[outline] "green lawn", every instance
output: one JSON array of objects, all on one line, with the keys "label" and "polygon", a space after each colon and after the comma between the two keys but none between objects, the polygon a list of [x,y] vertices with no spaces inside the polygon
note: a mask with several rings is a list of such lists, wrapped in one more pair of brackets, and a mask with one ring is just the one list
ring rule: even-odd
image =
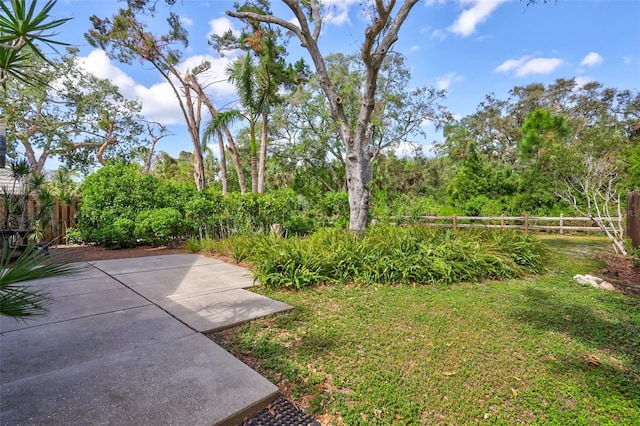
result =
[{"label": "green lawn", "polygon": [[546,237],[555,255],[549,272],[542,276],[508,281],[444,286],[355,286],[314,288],[296,292],[283,290],[265,291],[269,296],[295,306],[294,312],[253,322],[215,337],[237,356],[252,358],[268,378],[288,391],[291,397],[325,423],[353,425],[386,424],[590,424],[640,424],[640,299],[578,286],[572,280],[573,274],[595,272],[601,265],[588,254],[609,249],[606,240],[596,237]]}]

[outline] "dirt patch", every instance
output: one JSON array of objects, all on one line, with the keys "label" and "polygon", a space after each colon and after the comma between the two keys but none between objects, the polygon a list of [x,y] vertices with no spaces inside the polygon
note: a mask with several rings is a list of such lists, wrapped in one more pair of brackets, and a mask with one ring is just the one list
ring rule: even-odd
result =
[{"label": "dirt patch", "polygon": [[140,246],[133,248],[112,250],[93,245],[59,245],[56,247],[50,247],[49,251],[54,258],[65,259],[72,259],[76,261],[91,261],[153,256],[186,253],[190,252],[183,248],[173,248],[162,246],[158,247],[146,246]]},{"label": "dirt patch", "polygon": [[627,257],[608,255],[596,255],[595,258],[605,263],[607,266],[599,271],[598,276],[612,284],[621,291],[626,294],[634,294],[640,297],[640,267],[635,266],[631,258]]}]

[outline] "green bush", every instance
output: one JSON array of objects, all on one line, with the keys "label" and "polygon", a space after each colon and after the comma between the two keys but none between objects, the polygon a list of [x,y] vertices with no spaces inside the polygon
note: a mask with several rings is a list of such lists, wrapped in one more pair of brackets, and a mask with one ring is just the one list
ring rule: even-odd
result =
[{"label": "green bush", "polygon": [[170,244],[174,246],[183,233],[183,218],[181,213],[177,210],[168,206],[168,208],[154,209],[141,212],[136,216],[135,234],[138,239],[145,240],[154,245]]},{"label": "green bush", "polygon": [[[190,221],[182,221],[181,212],[188,200],[194,197],[197,192],[194,185],[167,183],[152,175],[143,174],[136,164],[113,163],[104,167],[87,177],[81,187],[82,201],[78,217],[78,227],[83,241],[96,243],[109,248],[131,247],[136,245],[134,234],[142,235],[151,242],[167,242],[179,233],[194,232],[195,225]],[[153,213],[157,215],[151,223],[145,223],[146,229],[137,229],[129,224],[137,221],[139,213],[170,208],[172,213]],[[179,227],[176,222],[176,210],[181,217]]]},{"label": "green bush", "polygon": [[123,217],[117,219],[111,224],[100,228],[94,231],[92,238],[97,244],[106,248],[113,249],[131,248],[137,246],[137,241],[134,235],[134,230],[135,226],[134,221]]}]

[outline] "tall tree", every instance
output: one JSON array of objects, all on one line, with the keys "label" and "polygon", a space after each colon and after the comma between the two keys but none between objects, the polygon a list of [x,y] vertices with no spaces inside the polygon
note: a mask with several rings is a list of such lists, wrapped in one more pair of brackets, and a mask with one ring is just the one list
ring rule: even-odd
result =
[{"label": "tall tree", "polygon": [[[286,102],[274,109],[271,125],[276,140],[273,150],[281,161],[291,163],[291,171],[297,175],[308,172],[323,184],[324,190],[335,191],[345,191],[346,148],[340,136],[339,130],[332,118],[328,101],[318,82],[317,76],[313,75],[308,81],[301,84],[290,94],[285,94]],[[445,93],[429,87],[411,88],[411,73],[402,55],[390,54],[384,62],[379,75],[379,85],[375,98],[375,108],[372,115],[373,133],[370,142],[370,164],[382,154],[401,146],[418,146],[418,141],[426,136],[423,125],[427,120],[437,124],[448,115],[440,103]],[[364,66],[358,56],[338,53],[326,56],[325,60],[329,76],[342,100],[344,110],[351,122],[356,122],[362,99],[362,88],[364,84]]]},{"label": "tall tree", "polygon": [[170,85],[176,97],[191,138],[193,147],[194,179],[198,190],[206,188],[206,177],[200,133],[203,100],[200,93],[193,91],[188,80],[197,78],[197,74],[206,70],[211,65],[205,63],[193,69],[181,72],[178,66],[184,50],[188,45],[187,32],[181,24],[180,19],[174,12],[167,18],[168,32],[160,35],[153,34],[137,15],[137,13],[153,13],[154,2],[128,0],[129,9],[122,9],[111,19],[101,19],[94,15],[90,18],[94,28],[84,35],[92,46],[99,47],[107,51],[110,57],[124,63],[131,63],[136,59],[151,64]]},{"label": "tall tree", "polygon": [[325,60],[318,43],[322,30],[324,8],[321,1],[282,0],[293,13],[297,23],[260,11],[226,11],[229,16],[277,25],[293,33],[310,55],[315,67],[319,83],[329,102],[332,118],[337,124],[341,138],[346,146],[347,180],[350,209],[350,230],[357,232],[364,232],[368,219],[370,195],[369,184],[372,178],[370,141],[373,136],[374,126],[372,122],[379,71],[388,52],[397,40],[400,29],[418,0],[404,0],[398,8],[395,0],[388,1],[378,0],[367,11],[370,22],[365,31],[360,54],[365,67],[365,78],[362,101],[356,122],[352,122],[345,112],[341,98],[329,76]]},{"label": "tall tree", "polygon": [[[248,99],[246,98],[249,87],[247,77],[251,76],[253,80],[251,87],[253,103],[260,101],[260,148],[257,147],[257,140],[252,139],[252,174],[257,175],[251,179],[258,184],[253,186],[253,192],[264,192],[267,149],[269,134],[268,120],[273,107],[284,102],[279,90],[285,87],[290,88],[304,81],[308,72],[306,65],[302,59],[293,65],[286,63],[286,52],[284,44],[277,43],[283,38],[279,27],[252,19],[244,19],[245,25],[242,32],[237,36],[231,29],[222,35],[213,35],[210,42],[222,56],[228,51],[242,49],[248,53],[243,60],[238,60],[230,75],[230,80],[236,83],[241,104],[246,108]],[[236,10],[271,15],[268,0],[255,0],[241,4],[236,4]],[[253,58],[249,67],[249,54]]]},{"label": "tall tree", "polygon": [[0,99],[0,106],[9,124],[9,145],[15,149],[20,143],[32,169],[38,173],[42,172],[48,159],[52,156],[56,157],[70,168],[88,171],[97,163],[104,164],[107,159],[115,156],[130,158],[134,149],[146,141],[142,136],[144,129],[140,113],[141,105],[122,96],[116,87],[107,80],[100,79],[82,69],[74,56],[75,50],[70,54],[57,61],[46,62],[35,56],[31,56],[31,69],[26,75],[37,72],[38,85],[28,85],[16,79],[7,82],[5,96]]}]

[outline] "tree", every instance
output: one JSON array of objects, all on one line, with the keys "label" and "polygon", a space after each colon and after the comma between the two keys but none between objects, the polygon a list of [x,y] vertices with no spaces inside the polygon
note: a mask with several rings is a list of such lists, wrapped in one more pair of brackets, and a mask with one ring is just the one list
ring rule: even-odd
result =
[{"label": "tree", "polygon": [[[241,49],[247,52],[244,59],[239,58],[230,69],[229,79],[236,84],[240,103],[246,110],[258,112],[261,126],[260,147],[258,151],[255,126],[259,123],[253,123],[251,143],[252,191],[260,193],[264,192],[269,132],[268,120],[273,107],[283,102],[283,96],[279,93],[282,88],[290,89],[304,82],[309,71],[303,59],[292,65],[285,62],[286,53],[285,46],[276,42],[282,37],[279,27],[246,18],[243,32],[237,37],[231,29],[222,35],[212,35],[210,42],[222,57],[228,51]],[[264,14],[271,14],[268,1],[264,0],[248,1],[242,5],[236,4],[237,11],[247,11]],[[251,126],[252,119],[246,114]]]},{"label": "tree", "polygon": [[106,160],[116,156],[126,159],[132,157],[135,148],[145,141],[142,137],[144,130],[140,103],[123,98],[116,86],[105,79],[100,79],[82,69],[77,62],[74,50],[68,55],[59,60],[45,62],[32,55],[32,69],[26,75],[37,72],[37,77],[42,84],[28,85],[18,80],[7,81],[5,96],[0,99],[0,105],[9,124],[9,143],[14,149],[18,143],[24,148],[24,153],[34,171],[41,173],[44,169],[47,160],[53,155],[70,168],[87,172],[97,164],[105,164]]},{"label": "tree", "polygon": [[559,79],[549,85],[537,83],[513,88],[506,99],[499,99],[492,95],[487,96],[474,113],[459,120],[450,122],[444,129],[445,141],[438,146],[438,153],[447,157],[454,163],[465,159],[470,144],[474,143],[477,151],[495,170],[509,170],[518,187],[512,196],[508,207],[509,213],[520,214],[524,212],[545,214],[550,211],[567,210],[571,206],[557,195],[562,186],[564,173],[570,173],[574,164],[583,164],[590,153],[599,153],[606,156],[613,152],[620,163],[620,185],[629,181],[632,154],[638,140],[633,137],[633,130],[640,119],[640,92],[608,88],[597,82],[580,85],[573,79]]},{"label": "tree", "polygon": [[157,35],[147,30],[147,26],[137,17],[136,12],[153,13],[153,2],[150,6],[147,1],[128,0],[129,9],[121,9],[112,19],[101,19],[94,15],[90,18],[94,28],[84,35],[92,46],[99,47],[107,51],[111,58],[130,64],[135,59],[151,64],[170,85],[176,97],[191,138],[193,149],[194,170],[193,172],[196,185],[199,190],[206,188],[206,181],[202,146],[200,138],[200,128],[202,116],[203,92],[194,91],[190,82],[197,79],[197,75],[207,70],[211,64],[206,62],[193,69],[181,72],[178,66],[184,50],[188,45],[187,32],[181,24],[179,16],[171,12],[167,20],[169,28],[167,34]]},{"label": "tree", "polygon": [[248,121],[250,134],[251,177],[252,185],[252,192],[261,192],[261,187],[259,186],[258,159],[258,150],[256,136],[256,129],[263,114],[266,107],[266,99],[264,93],[260,92],[257,71],[251,55],[248,51],[244,58],[240,58],[233,62],[228,68],[229,80],[235,84],[240,100],[240,104],[244,107],[244,111],[238,110],[232,110],[212,117],[207,126],[205,133],[205,140],[209,140],[213,134],[218,132],[223,126],[227,126],[238,119],[243,118]]},{"label": "tree", "polygon": [[365,32],[360,54],[365,67],[365,83],[363,87],[362,101],[356,122],[350,120],[345,111],[342,100],[329,76],[325,60],[319,48],[318,41],[322,30],[323,16],[323,5],[317,1],[282,0],[293,13],[297,23],[267,13],[256,11],[227,11],[228,15],[239,19],[250,20],[277,25],[292,32],[300,41],[311,57],[315,67],[319,83],[329,102],[332,117],[338,127],[340,135],[346,148],[346,170],[350,209],[350,219],[349,230],[356,232],[364,232],[368,219],[370,195],[369,185],[372,177],[370,142],[375,128],[371,118],[374,110],[379,71],[387,54],[397,39],[401,27],[418,0],[405,0],[396,9],[396,1],[377,1],[366,12],[371,21]]},{"label": "tree", "polygon": [[[274,109],[271,121],[272,132],[275,136],[274,151],[280,162],[290,162],[291,171],[298,175],[307,171],[323,184],[323,190],[336,191],[345,191],[346,149],[331,115],[329,103],[318,82],[317,76],[312,75],[307,82],[302,83],[290,94],[284,95],[287,101]],[[375,98],[375,108],[372,118],[374,130],[370,141],[371,161],[372,165],[381,155],[400,146],[418,146],[415,139],[425,137],[423,124],[428,120],[437,124],[446,113],[439,103],[445,93],[429,87],[411,89],[411,73],[402,55],[392,54],[385,59],[379,75],[379,85]],[[355,122],[362,100],[362,88],[364,84],[364,67],[357,55],[337,54],[328,55],[325,59],[329,76],[342,100],[342,105],[351,122]]]}]

